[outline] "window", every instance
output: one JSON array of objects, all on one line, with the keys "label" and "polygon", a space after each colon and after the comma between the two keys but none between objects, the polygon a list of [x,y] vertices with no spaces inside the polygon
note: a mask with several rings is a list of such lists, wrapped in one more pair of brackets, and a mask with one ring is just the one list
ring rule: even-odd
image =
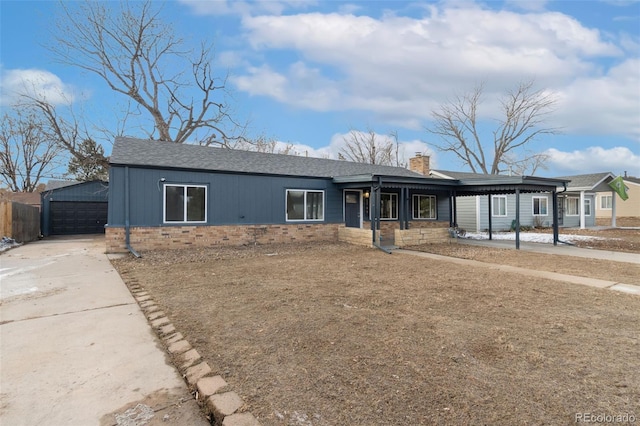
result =
[{"label": "window", "polygon": [[579,215],[579,198],[571,197],[567,199],[567,204],[566,215],[569,216],[575,216]]},{"label": "window", "polygon": [[507,197],[503,195],[493,195],[492,198],[492,216],[507,216]]},{"label": "window", "polygon": [[431,195],[413,195],[413,219],[436,219],[436,205],[436,197]]},{"label": "window", "polygon": [[397,194],[386,193],[382,193],[380,203],[381,208],[380,219],[398,219],[398,209]]},{"label": "window", "polygon": [[591,199],[585,199],[584,202],[584,208],[585,216],[591,216]]},{"label": "window", "polygon": [[164,186],[164,222],[169,223],[173,222],[180,223],[205,223],[207,214],[207,187],[203,185],[170,185],[168,184]]},{"label": "window", "polygon": [[535,196],[532,198],[533,204],[533,216],[548,216],[548,198],[543,196]]},{"label": "window", "polygon": [[600,198],[600,208],[605,210],[609,210],[612,209],[612,195],[601,195]]},{"label": "window", "polygon": [[324,220],[324,191],[296,190],[286,190],[286,221],[320,221]]}]

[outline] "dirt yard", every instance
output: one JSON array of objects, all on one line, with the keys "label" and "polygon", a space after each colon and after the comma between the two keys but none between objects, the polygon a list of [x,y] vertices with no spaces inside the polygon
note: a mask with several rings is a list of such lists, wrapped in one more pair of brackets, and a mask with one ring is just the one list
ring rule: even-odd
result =
[{"label": "dirt yard", "polygon": [[[267,246],[145,253],[142,259],[124,258],[113,262],[126,281],[135,281],[144,287],[214,370],[225,378],[263,425],[297,425],[574,424],[577,413],[640,416],[640,296],[500,272],[485,267],[463,268],[451,264],[341,244]],[[638,283],[639,266],[577,259],[527,258],[534,254],[507,249],[498,253],[479,247],[470,255],[478,260],[510,261],[563,272]]]}]

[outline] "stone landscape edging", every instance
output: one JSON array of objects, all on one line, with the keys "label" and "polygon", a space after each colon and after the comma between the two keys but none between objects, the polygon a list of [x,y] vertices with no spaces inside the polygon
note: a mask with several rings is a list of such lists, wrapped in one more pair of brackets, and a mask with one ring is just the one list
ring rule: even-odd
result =
[{"label": "stone landscape edging", "polygon": [[162,342],[171,358],[174,366],[179,372],[197,401],[208,417],[211,423],[217,426],[260,426],[259,422],[250,412],[243,410],[244,403],[241,397],[235,392],[231,388],[222,376],[215,374],[209,365],[174,326],[166,315],[155,302],[144,288],[137,283],[131,283],[127,282],[126,285],[158,337]]}]

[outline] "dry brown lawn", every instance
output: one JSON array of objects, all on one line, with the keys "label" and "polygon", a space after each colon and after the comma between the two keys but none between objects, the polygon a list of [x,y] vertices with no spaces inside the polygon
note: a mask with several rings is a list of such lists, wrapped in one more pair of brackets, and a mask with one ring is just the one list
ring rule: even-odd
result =
[{"label": "dry brown lawn", "polygon": [[[145,253],[142,259],[126,258],[114,261],[124,280],[144,287],[211,367],[225,378],[263,425],[393,425],[572,424],[577,413],[617,415],[631,414],[640,419],[640,297],[617,292],[496,271],[485,267],[468,267],[341,244],[267,246]],[[541,261],[563,272],[638,280],[638,266],[565,259],[555,265],[549,257]],[[490,253],[483,260],[503,260],[509,257],[525,264],[527,253],[507,250],[503,253]]]}]

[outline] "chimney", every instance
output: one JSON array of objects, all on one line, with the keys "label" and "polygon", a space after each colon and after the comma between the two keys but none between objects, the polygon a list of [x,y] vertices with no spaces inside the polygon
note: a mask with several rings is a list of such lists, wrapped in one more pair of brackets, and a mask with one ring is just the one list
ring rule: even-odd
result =
[{"label": "chimney", "polygon": [[424,156],[420,153],[416,153],[416,157],[410,158],[409,163],[409,168],[410,170],[421,174],[425,176],[429,176],[430,167],[429,169],[430,156]]}]

